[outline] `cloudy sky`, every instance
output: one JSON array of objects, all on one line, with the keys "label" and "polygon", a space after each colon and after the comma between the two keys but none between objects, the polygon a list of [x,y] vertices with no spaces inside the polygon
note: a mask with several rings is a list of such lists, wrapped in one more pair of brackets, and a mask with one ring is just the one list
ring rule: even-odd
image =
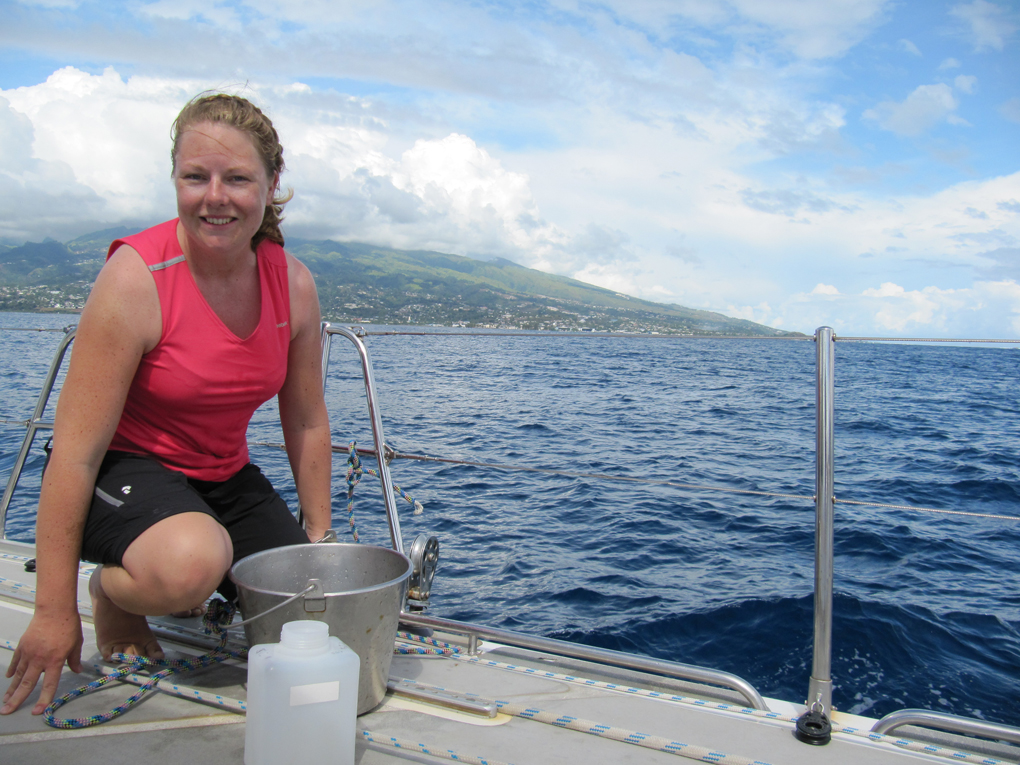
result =
[{"label": "cloudy sky", "polygon": [[112,225],[163,220],[176,214],[169,174],[169,124],[186,99],[208,87],[241,92],[265,107],[281,132],[288,169],[283,182],[294,189],[284,233],[507,259],[644,298],[709,309],[804,333],[826,324],[847,335],[1019,338],[1020,314],[1020,2],[1013,0],[601,0],[457,1],[319,0],[292,3],[263,0],[0,0],[0,241],[13,245],[50,236],[62,240]]}]

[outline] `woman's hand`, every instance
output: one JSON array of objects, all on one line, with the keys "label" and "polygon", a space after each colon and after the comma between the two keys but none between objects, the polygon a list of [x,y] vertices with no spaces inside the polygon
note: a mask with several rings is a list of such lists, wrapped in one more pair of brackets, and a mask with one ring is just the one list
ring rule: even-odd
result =
[{"label": "woman's hand", "polygon": [[329,530],[329,527],[320,528],[306,525],[305,530],[310,542],[317,542],[323,538]]},{"label": "woman's hand", "polygon": [[0,713],[4,715],[14,712],[33,691],[41,675],[44,675],[39,698],[31,713],[41,715],[54,698],[65,661],[72,671],[80,674],[83,637],[80,618],[76,608],[72,612],[51,614],[44,610],[37,611],[21,639],[5,676],[13,679],[4,697]]}]

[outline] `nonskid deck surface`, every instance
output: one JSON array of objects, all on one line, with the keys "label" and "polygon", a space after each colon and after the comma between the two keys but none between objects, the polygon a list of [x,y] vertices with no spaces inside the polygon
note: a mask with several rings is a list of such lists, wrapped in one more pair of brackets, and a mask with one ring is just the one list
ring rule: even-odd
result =
[{"label": "nonskid deck surface", "polygon": [[[778,765],[865,763],[896,765],[912,762],[947,762],[947,758],[931,756],[838,733],[827,747],[812,747],[794,740],[792,723],[717,709],[715,701],[704,707],[640,695],[630,689],[639,685],[666,696],[692,694],[687,684],[516,649],[492,646],[475,660],[422,655],[395,655],[389,677],[528,708],[530,717],[550,716],[557,724],[500,714],[493,718],[451,710],[390,694],[378,708],[358,718],[358,730],[369,730],[378,743],[398,738],[405,748],[358,741],[356,761],[362,765],[404,762],[434,763],[444,761],[419,751],[456,752],[459,757],[518,763],[677,763],[697,761],[659,749],[686,746],[688,755],[703,747],[715,762],[756,762]],[[129,763],[158,761],[163,765],[200,762],[243,763],[244,715],[155,692],[118,719],[90,728],[57,731],[30,713],[35,695],[14,714],[0,719],[0,762],[51,763],[68,757],[80,762]],[[0,644],[16,643],[31,618],[35,576],[23,569],[30,547],[0,542]],[[222,697],[226,703],[245,700],[246,665],[233,661],[172,678],[174,683]],[[69,703],[57,712],[58,717],[78,718],[109,711],[137,690],[133,685],[117,682]],[[99,672],[88,665],[101,662],[89,616],[86,568],[78,587],[84,615],[83,676],[64,670],[58,695],[95,679]],[[195,645],[199,619],[162,620],[181,635],[178,640],[159,635],[169,657],[188,658],[210,649],[213,642]],[[560,727],[568,724],[603,731],[610,727],[651,737],[652,749]],[[775,711],[787,717],[799,713],[792,705],[770,702]],[[0,665],[5,671],[14,653],[0,648]]]}]

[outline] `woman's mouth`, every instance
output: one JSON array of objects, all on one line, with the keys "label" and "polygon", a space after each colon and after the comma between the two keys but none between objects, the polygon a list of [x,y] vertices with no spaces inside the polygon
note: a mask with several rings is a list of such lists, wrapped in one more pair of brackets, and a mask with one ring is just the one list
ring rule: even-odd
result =
[{"label": "woman's mouth", "polygon": [[206,222],[213,225],[225,225],[231,222],[234,218],[227,217],[219,218],[206,216],[206,217],[201,218]]}]

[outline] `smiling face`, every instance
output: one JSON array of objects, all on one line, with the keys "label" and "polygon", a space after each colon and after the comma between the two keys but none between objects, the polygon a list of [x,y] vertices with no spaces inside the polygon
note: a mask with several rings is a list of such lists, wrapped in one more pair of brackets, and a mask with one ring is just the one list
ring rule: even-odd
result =
[{"label": "smiling face", "polygon": [[254,143],[245,132],[221,123],[201,122],[189,128],[180,135],[175,162],[174,181],[176,189],[179,215],[186,239],[189,254],[209,253],[230,254],[251,251],[251,239],[260,228],[267,205],[271,204],[277,178],[269,178]]}]

